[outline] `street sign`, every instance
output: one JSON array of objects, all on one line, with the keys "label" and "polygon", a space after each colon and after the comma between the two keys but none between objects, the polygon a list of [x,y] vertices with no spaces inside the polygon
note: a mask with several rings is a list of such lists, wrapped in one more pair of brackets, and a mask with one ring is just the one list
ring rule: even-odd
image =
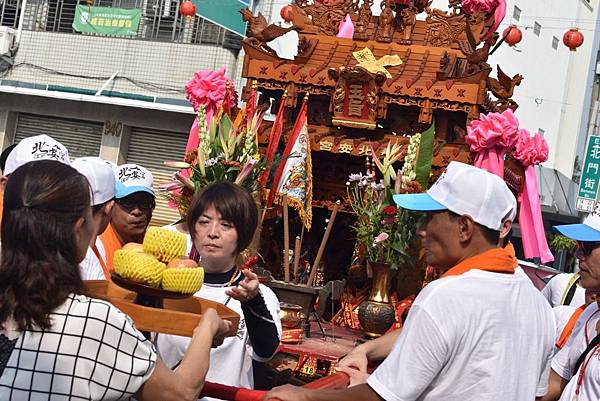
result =
[{"label": "street sign", "polygon": [[600,187],[600,136],[590,136],[587,143],[584,162],[581,176],[576,204],[576,209],[585,212],[593,212],[595,208],[599,189]]}]

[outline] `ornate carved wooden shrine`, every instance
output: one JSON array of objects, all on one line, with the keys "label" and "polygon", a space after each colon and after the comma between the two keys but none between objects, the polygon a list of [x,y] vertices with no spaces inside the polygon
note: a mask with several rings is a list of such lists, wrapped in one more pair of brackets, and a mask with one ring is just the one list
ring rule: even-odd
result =
[{"label": "ornate carved wooden shrine", "polygon": [[[376,152],[382,152],[390,140],[407,145],[410,135],[425,131],[434,120],[436,125],[436,147],[434,153],[434,173],[453,160],[470,161],[470,152],[464,141],[467,123],[482,112],[503,110],[518,107],[511,97],[515,86],[520,84],[522,77],[518,74],[511,78],[500,69],[498,79],[490,77],[489,53],[498,42],[498,34],[488,32],[494,23],[494,15],[479,13],[468,15],[460,9],[460,1],[450,0],[448,10],[431,9],[429,0],[385,0],[380,3],[381,12],[378,16],[371,14],[373,0],[328,0],[318,1],[296,0],[292,5],[292,28],[268,25],[263,15],[254,16],[248,11],[243,12],[244,19],[249,22],[249,37],[243,41],[245,56],[242,76],[248,79],[246,97],[253,81],[265,99],[275,99],[274,109],[286,89],[288,106],[297,107],[306,91],[310,94],[308,109],[310,134],[314,169],[314,206],[331,206],[333,201],[345,197],[345,181],[350,173],[364,170],[365,156],[369,155],[371,143]],[[298,53],[294,60],[282,59],[265,43],[294,29],[299,35]],[[352,39],[336,37],[340,23],[347,14],[353,20],[354,34]],[[296,116],[291,110],[287,123],[292,124]],[[267,141],[266,133],[260,140]]]}]

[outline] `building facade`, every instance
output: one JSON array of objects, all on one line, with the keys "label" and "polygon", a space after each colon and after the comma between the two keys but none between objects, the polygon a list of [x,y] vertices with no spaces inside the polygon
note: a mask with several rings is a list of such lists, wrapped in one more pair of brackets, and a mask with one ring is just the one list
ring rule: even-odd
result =
[{"label": "building facade", "polygon": [[[67,146],[73,157],[96,155],[117,163],[139,163],[154,172],[156,186],[168,180],[173,171],[164,167],[164,160],[181,160],[195,113],[185,98],[184,86],[197,70],[226,68],[229,77],[239,82],[242,37],[198,16],[186,18],[179,13],[179,2],[174,0],[48,0],[7,0],[0,4],[0,44],[9,41],[0,57],[0,144],[3,148],[27,136],[48,133]],[[140,10],[139,26],[132,36],[120,37],[78,32],[75,28],[77,5],[93,7],[109,7],[128,10]],[[167,224],[179,219],[177,212],[167,208],[166,202],[160,197],[152,224]],[[271,2],[256,5],[270,7]]]}]

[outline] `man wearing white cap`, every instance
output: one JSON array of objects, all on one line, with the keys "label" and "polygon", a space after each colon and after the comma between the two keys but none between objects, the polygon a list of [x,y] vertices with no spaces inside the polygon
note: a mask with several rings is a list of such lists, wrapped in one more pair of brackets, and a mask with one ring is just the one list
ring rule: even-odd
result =
[{"label": "man wearing white cap", "polygon": [[135,164],[125,164],[118,167],[115,171],[116,184],[115,199],[115,205],[112,209],[111,216],[111,223],[101,237],[106,253],[107,263],[110,270],[114,270],[113,259],[115,251],[119,249],[124,245],[131,242],[142,243],[145,233],[150,222],[155,205],[155,197],[153,187],[153,177],[150,171],[143,167]]},{"label": "man wearing white cap", "polygon": [[106,258],[104,248],[98,236],[105,231],[110,221],[111,213],[114,204],[115,190],[115,177],[112,168],[103,160],[98,157],[82,157],[74,160],[71,165],[88,179],[92,192],[92,215],[96,234],[92,236],[86,257],[80,264],[81,275],[83,280],[89,280],[110,279],[110,273],[106,263]]},{"label": "man wearing white cap", "polygon": [[444,272],[443,277],[427,285],[416,298],[403,327],[391,349],[380,350],[380,354],[387,357],[368,379],[367,383],[343,390],[307,390],[289,386],[275,389],[266,396],[283,400],[362,400],[481,401],[533,400],[546,393],[550,359],[554,343],[554,319],[550,306],[527,278],[515,273],[517,262],[512,252],[498,246],[504,221],[509,218],[516,200],[502,179],[488,172],[463,163],[451,162],[444,173],[427,193],[395,195],[393,200],[402,208],[426,213],[425,221],[418,231],[428,264]]},{"label": "man wearing white cap", "polygon": [[[600,310],[597,302],[591,302],[578,319],[567,343],[554,357],[552,361],[550,380],[550,389],[544,401],[564,400],[595,401],[600,400],[600,361],[598,357],[600,350]],[[579,261],[580,285],[587,291],[596,293],[600,292],[600,214],[594,213],[586,217],[582,224],[563,225],[553,227],[556,231],[567,237],[577,241],[577,249],[575,254]]]}]

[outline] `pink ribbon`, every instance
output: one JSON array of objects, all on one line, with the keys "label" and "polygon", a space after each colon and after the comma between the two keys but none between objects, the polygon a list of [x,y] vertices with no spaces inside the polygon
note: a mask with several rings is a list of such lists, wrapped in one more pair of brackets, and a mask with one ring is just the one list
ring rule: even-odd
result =
[{"label": "pink ribbon", "polygon": [[527,130],[520,130],[520,137],[513,156],[525,166],[525,180],[523,192],[520,195],[519,225],[522,235],[522,239],[525,256],[528,260],[538,256],[543,264],[554,261],[554,258],[550,250],[546,239],[542,216],[537,177],[535,169],[535,165],[539,164],[547,160],[549,151],[548,144],[542,136],[537,134],[532,137]]},{"label": "pink ribbon", "polygon": [[484,169],[503,178],[504,176],[504,157],[507,150],[515,146],[519,138],[518,131],[519,122],[510,108],[502,113],[481,114],[480,119],[472,122],[467,128],[467,135],[465,139],[466,143],[470,145],[470,150],[476,153],[474,164],[476,167]]}]

